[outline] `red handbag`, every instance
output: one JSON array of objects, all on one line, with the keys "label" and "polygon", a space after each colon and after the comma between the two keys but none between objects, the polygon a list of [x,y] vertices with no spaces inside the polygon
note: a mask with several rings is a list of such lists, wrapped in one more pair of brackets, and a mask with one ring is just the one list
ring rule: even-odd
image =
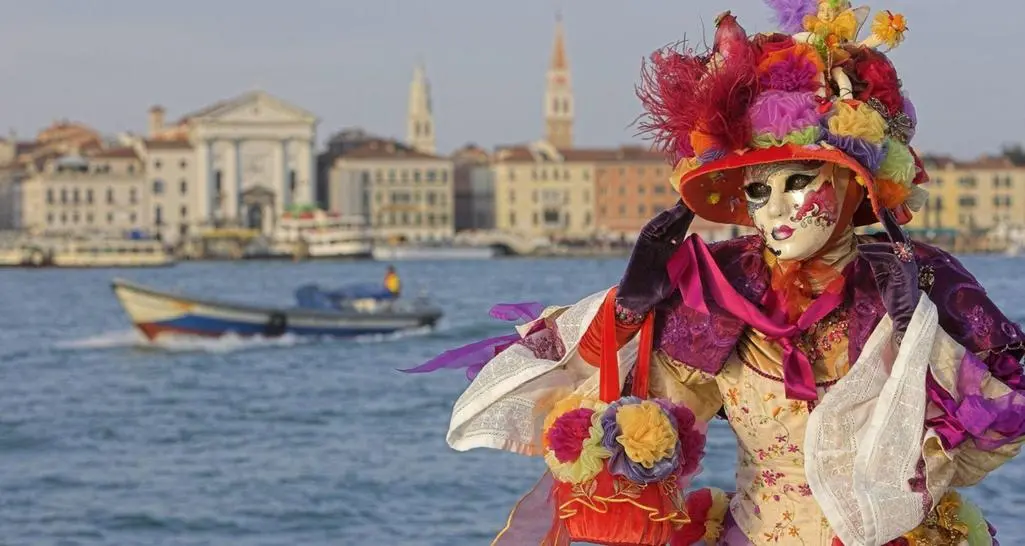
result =
[{"label": "red handbag", "polygon": [[[583,483],[570,483],[556,480],[552,493],[555,502],[558,532],[568,533],[570,540],[610,546],[663,546],[668,544],[673,533],[689,520],[685,509],[684,496],[678,485],[678,475],[674,474],[661,481],[645,484],[631,481],[624,476],[612,474],[607,458],[595,478]],[[608,404],[620,400],[619,373],[614,308],[611,302],[603,306],[599,392],[601,401]],[[640,329],[639,350],[632,383],[632,395],[647,400],[654,326],[653,314],[648,314]]]}]

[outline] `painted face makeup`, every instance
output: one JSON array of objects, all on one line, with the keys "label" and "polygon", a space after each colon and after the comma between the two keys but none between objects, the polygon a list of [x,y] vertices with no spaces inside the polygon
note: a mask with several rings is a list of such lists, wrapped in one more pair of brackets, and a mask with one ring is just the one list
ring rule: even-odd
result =
[{"label": "painted face makeup", "polygon": [[744,192],[752,222],[761,234],[768,248],[781,260],[804,260],[815,256],[828,241],[836,226],[849,179],[849,172],[832,164],[817,162],[787,162],[748,167],[745,171]]}]

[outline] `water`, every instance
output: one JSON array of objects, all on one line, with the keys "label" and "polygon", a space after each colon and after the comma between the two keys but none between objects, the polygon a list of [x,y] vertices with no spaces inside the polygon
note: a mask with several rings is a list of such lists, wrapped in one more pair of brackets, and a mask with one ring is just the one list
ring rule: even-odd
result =
[{"label": "water", "polygon": [[[0,545],[320,545],[357,544],[484,545],[504,523],[509,508],[542,472],[542,462],[496,451],[451,452],[444,440],[451,404],[467,383],[459,371],[412,377],[395,372],[460,344],[507,331],[486,315],[494,301],[571,302],[616,281],[624,263],[620,260],[504,260],[486,262],[406,263],[398,267],[408,291],[427,290],[448,312],[439,330],[351,341],[263,340],[173,341],[153,348],[138,341],[108,287],[111,277],[119,274],[139,282],[243,301],[289,304],[292,288],[307,282],[338,284],[379,279],[383,267],[370,263],[246,263],[184,264],[172,269],[144,271],[0,271]],[[1025,543],[1025,533],[1015,523],[1024,503],[1025,461],[1012,461],[969,492],[1000,530],[1005,545]],[[1025,292],[1018,290],[1021,262],[981,258],[966,260],[997,302],[1020,322],[1025,316]],[[734,444],[728,431],[718,424],[710,434],[711,453],[699,483],[730,487]]]}]

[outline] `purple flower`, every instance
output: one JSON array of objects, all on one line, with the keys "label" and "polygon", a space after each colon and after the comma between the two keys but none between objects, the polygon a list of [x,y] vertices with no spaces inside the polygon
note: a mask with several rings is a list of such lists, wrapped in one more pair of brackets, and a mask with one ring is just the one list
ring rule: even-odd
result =
[{"label": "purple flower", "polygon": [[806,16],[817,14],[817,4],[816,0],[765,0],[765,2],[775,13],[775,19],[781,30],[788,33],[796,33],[804,30],[803,22]]},{"label": "purple flower", "polygon": [[755,100],[750,110],[753,131],[756,135],[761,134],[770,134],[778,140],[783,140],[789,133],[802,131],[821,122],[821,116],[817,109],[818,104],[813,93],[805,92],[765,91]]},{"label": "purple flower", "polygon": [[762,70],[759,76],[759,82],[763,89],[792,92],[815,92],[819,86],[819,68],[808,57],[791,53],[786,57]]},{"label": "purple flower", "polygon": [[859,138],[847,136],[837,136],[827,131],[823,131],[826,142],[842,151],[857,161],[870,172],[875,172],[879,167],[886,155],[886,147],[876,145]]},{"label": "purple flower", "polygon": [[908,139],[909,143],[915,134],[917,125],[917,117],[916,110],[911,100],[906,95],[903,99],[903,110],[905,114],[910,120],[911,128],[908,135]]}]

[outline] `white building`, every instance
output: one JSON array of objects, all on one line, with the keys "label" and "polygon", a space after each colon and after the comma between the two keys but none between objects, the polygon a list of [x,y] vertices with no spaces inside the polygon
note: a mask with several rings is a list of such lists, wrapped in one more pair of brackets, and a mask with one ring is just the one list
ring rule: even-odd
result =
[{"label": "white building", "polygon": [[270,234],[277,218],[293,205],[313,204],[314,199],[316,170],[314,150],[318,120],[313,114],[261,91],[254,91],[210,106],[185,116],[169,127],[164,124],[164,109],[155,106],[150,112],[150,135],[141,144],[150,189],[154,196],[154,217],[159,214],[163,231],[173,238],[183,230],[201,226],[224,225],[247,227]]}]

